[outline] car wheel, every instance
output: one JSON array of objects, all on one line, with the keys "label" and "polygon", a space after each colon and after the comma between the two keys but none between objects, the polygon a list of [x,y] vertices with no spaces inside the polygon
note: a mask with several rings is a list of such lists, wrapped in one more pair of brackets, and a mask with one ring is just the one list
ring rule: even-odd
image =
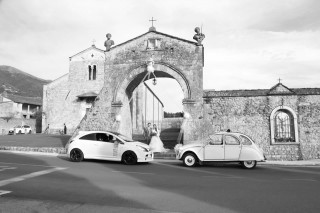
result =
[{"label": "car wheel", "polygon": [[253,160],[251,161],[242,161],[241,164],[243,168],[247,169],[251,169],[255,168],[255,167],[257,163],[257,162]]},{"label": "car wheel", "polygon": [[183,160],[183,164],[188,167],[192,167],[196,165],[197,161],[197,157],[192,153],[188,153],[184,155]]},{"label": "car wheel", "polygon": [[70,153],[70,160],[74,162],[79,162],[83,160],[84,158],[83,152],[79,149],[72,149]]},{"label": "car wheel", "polygon": [[22,133],[20,129],[18,133],[19,134],[21,134]]},{"label": "car wheel", "polygon": [[122,156],[122,162],[127,165],[133,165],[137,163],[137,157],[135,153],[131,151],[129,151],[125,152]]},{"label": "car wheel", "polygon": [[33,131],[29,130],[29,134],[33,133],[31,132]]}]

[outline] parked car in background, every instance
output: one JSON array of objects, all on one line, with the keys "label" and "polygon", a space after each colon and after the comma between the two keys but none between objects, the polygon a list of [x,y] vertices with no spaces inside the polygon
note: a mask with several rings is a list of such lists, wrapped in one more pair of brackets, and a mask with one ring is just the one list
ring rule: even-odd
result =
[{"label": "parked car in background", "polygon": [[80,131],[78,135],[71,140],[66,144],[67,153],[71,161],[78,162],[82,161],[84,159],[95,159],[115,161],[120,161],[126,164],[130,165],[135,164],[138,162],[149,162],[153,160],[153,154],[150,150],[150,147],[146,144],[133,140],[121,134],[116,132],[102,131]]},{"label": "parked car in background", "polygon": [[17,134],[31,134],[32,132],[32,128],[28,125],[18,125],[10,129],[9,130],[8,134],[10,135]]},{"label": "parked car in background", "polygon": [[246,135],[241,133],[227,132],[220,132],[209,136],[206,140],[181,146],[178,149],[176,153],[176,158],[183,161],[184,165],[189,167],[206,162],[211,162],[215,161],[224,162],[240,162],[243,167],[247,169],[254,169],[258,162],[262,162],[266,160],[262,150],[258,147],[250,137]]}]

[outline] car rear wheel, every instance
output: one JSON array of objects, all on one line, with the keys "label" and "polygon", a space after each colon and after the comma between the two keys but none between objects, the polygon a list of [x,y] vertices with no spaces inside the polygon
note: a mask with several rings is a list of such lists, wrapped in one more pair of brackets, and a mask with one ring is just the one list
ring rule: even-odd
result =
[{"label": "car rear wheel", "polygon": [[19,130],[18,134],[22,134],[21,130]]},{"label": "car rear wheel", "polygon": [[242,161],[241,164],[243,168],[248,169],[252,169],[256,167],[257,162],[253,160],[251,161]]},{"label": "car rear wheel", "polygon": [[192,153],[188,153],[184,155],[183,160],[183,164],[188,167],[192,167],[196,165],[197,161],[197,160],[196,156]]},{"label": "car rear wheel", "polygon": [[74,162],[79,162],[83,160],[84,158],[83,152],[79,149],[72,149],[70,153],[70,160]]},{"label": "car rear wheel", "polygon": [[129,151],[125,152],[122,156],[122,162],[127,165],[133,165],[137,163],[137,157],[135,153],[131,151]]},{"label": "car rear wheel", "polygon": [[33,131],[29,130],[29,134],[33,133],[31,132]]}]

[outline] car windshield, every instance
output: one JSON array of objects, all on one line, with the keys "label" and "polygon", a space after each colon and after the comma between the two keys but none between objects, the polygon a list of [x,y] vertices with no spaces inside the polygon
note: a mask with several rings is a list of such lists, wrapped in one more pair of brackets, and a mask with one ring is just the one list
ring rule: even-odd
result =
[{"label": "car windshield", "polygon": [[255,142],[248,136],[246,135],[240,135],[240,138],[243,144],[246,145],[250,145]]},{"label": "car windshield", "polygon": [[123,140],[127,142],[133,142],[135,141],[131,139],[126,136],[116,132],[110,132],[113,134],[117,136]]},{"label": "car windshield", "polygon": [[126,136],[120,134],[117,136],[127,142],[133,142],[135,141],[131,139]]}]

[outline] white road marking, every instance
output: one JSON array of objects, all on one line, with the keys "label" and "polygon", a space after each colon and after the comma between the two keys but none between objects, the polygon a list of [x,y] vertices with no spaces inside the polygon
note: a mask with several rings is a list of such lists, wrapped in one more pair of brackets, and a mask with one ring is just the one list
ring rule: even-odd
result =
[{"label": "white road marking", "polygon": [[133,172],[119,171],[113,171],[111,172],[123,173],[127,173],[138,174],[149,175],[153,175],[156,173],[147,173]]},{"label": "white road marking", "polygon": [[13,183],[22,181],[28,179],[47,174],[57,171],[64,170],[68,168],[58,167],[56,167],[51,169],[35,172],[25,175],[24,175],[9,179],[0,181],[0,187]]},{"label": "white road marking", "polygon": [[317,180],[311,179],[282,179],[284,180],[288,181],[286,180],[293,181],[308,181],[317,182]]},{"label": "white road marking", "polygon": [[214,175],[216,176],[203,176],[201,177],[215,178],[242,178],[244,177],[232,176],[225,176],[224,175],[222,176],[223,175],[219,176]]},{"label": "white road marking", "polygon": [[33,164],[26,164],[14,163],[0,162],[0,164],[12,165],[16,165],[29,166],[46,167],[49,168],[57,168],[54,166],[41,165]]},{"label": "white road marking", "polygon": [[[283,171],[293,172],[300,173],[309,174],[320,175],[320,172],[318,171],[310,171],[304,170],[288,167],[268,167],[271,169]],[[301,166],[300,167],[301,169]]]},{"label": "white road marking", "polygon": [[5,194],[11,193],[11,191],[6,191],[0,190],[0,196],[4,195]]},{"label": "white road marking", "polygon": [[15,167],[1,166],[0,166],[0,172],[3,171],[12,169],[10,170],[15,169],[17,168]]}]

